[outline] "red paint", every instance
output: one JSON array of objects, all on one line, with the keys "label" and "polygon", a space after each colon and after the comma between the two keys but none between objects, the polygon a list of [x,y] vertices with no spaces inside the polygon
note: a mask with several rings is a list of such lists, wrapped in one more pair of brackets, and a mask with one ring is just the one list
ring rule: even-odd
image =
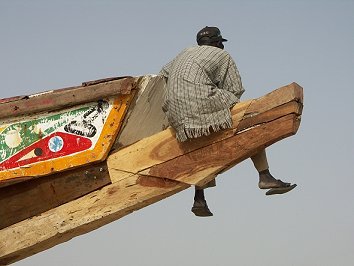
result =
[{"label": "red paint", "polygon": [[8,98],[0,99],[0,104],[5,103],[6,103],[19,100],[23,98],[23,96],[17,96]]},{"label": "red paint", "polygon": [[[92,141],[90,139],[80,136],[62,132],[56,132],[42,139],[28,147],[22,150],[7,160],[0,164],[0,171],[3,170],[16,168],[22,166],[28,165],[33,163],[46,161],[49,160],[70,155],[75,153],[89,149],[92,145]],[[55,136],[60,136],[63,140],[64,144],[61,150],[57,152],[53,152],[49,149],[48,144],[49,140]],[[42,151],[41,155],[32,158],[21,160],[24,156],[32,152],[33,154],[35,149],[41,149]]]},{"label": "red paint", "polygon": [[26,108],[33,107],[33,106],[37,106],[38,104],[43,105],[51,105],[55,103],[55,98],[53,97],[48,98],[42,97],[44,98],[40,99],[40,102],[25,102]]}]

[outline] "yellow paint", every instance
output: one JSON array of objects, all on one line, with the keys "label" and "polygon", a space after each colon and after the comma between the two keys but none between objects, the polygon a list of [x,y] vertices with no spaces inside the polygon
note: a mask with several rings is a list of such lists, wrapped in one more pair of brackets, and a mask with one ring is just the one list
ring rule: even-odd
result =
[{"label": "yellow paint", "polygon": [[[0,172],[0,183],[3,183],[17,177],[32,176],[30,177],[38,176],[42,176],[80,166],[99,161],[105,160],[110,150],[119,131],[126,112],[131,100],[134,95],[134,91],[130,94],[122,95],[114,99],[113,107],[106,120],[99,138],[95,146],[92,150],[87,150],[76,154],[41,162],[36,163],[18,168]],[[1,131],[4,128],[0,128]]]}]

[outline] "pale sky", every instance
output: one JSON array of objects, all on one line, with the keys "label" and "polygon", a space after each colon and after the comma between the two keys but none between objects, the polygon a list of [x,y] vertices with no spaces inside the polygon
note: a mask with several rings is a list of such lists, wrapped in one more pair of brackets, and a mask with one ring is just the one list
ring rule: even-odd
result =
[{"label": "pale sky", "polygon": [[325,1],[306,0],[294,1],[184,1],[82,1],[31,1],[1,0],[0,5],[0,98],[29,94],[76,85],[84,81],[114,76],[155,74],[184,47],[195,45],[195,33],[205,26],[218,26],[227,42],[224,47],[236,61],[246,91],[242,99],[259,97],[277,88],[295,81],[304,88],[304,107],[301,125],[297,134],[273,145],[267,150],[270,169],[274,176],[298,184],[296,189],[286,195],[266,196],[257,186],[258,176],[250,160],[246,160],[217,178],[217,187],[206,191],[207,203],[214,214],[213,218],[197,218],[190,212],[194,192],[191,188],[98,229],[14,264],[21,266],[51,265],[56,266],[106,265],[143,266],[187,266],[191,265],[214,266],[240,265],[245,266],[338,266],[354,265],[354,176],[352,166],[353,160],[354,104],[354,0]]}]

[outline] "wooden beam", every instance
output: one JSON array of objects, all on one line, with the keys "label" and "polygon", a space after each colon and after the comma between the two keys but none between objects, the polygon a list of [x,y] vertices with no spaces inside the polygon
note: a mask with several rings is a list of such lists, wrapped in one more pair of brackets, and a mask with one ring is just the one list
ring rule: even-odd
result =
[{"label": "wooden beam", "polygon": [[253,114],[253,115],[264,112],[271,109],[291,101],[293,101],[303,104],[303,88],[294,82],[292,83],[281,87],[257,99],[253,100],[252,104],[248,110],[246,115],[249,114]]},{"label": "wooden beam", "polygon": [[106,185],[111,183],[107,167],[106,162],[103,162],[89,167],[82,167],[78,169],[44,177],[38,178],[29,182],[24,182],[11,186],[0,188],[0,229],[44,212],[96,190]]},{"label": "wooden beam", "polygon": [[131,77],[100,83],[96,83],[92,85],[73,87],[46,92],[30,96],[25,96],[20,99],[16,99],[2,103],[0,103],[0,119],[41,112],[46,111],[46,112],[60,109],[84,103],[91,102],[119,94],[129,94],[132,88],[134,87],[135,79]]},{"label": "wooden beam", "polygon": [[284,116],[284,114],[295,114],[299,116],[301,115],[302,111],[302,105],[295,101],[291,101],[291,102],[286,103],[265,111],[256,115],[252,115],[248,116],[248,114],[245,114],[245,116],[239,124],[236,131],[238,132],[244,129],[260,124],[269,122]]},{"label": "wooden beam", "polygon": [[[97,191],[91,193],[83,197],[48,211],[31,219],[23,221],[3,229],[0,232],[0,265],[4,265],[9,264],[69,240],[74,237],[91,231],[103,225],[116,220],[130,213],[188,188],[188,186],[178,182],[137,175],[130,175],[116,183],[108,185]],[[115,175],[121,174],[116,171]]]}]

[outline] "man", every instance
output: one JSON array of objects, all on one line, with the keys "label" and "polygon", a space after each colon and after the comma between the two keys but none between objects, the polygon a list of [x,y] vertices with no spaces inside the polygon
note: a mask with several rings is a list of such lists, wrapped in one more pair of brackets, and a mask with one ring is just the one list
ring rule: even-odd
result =
[{"label": "man", "polygon": [[[197,40],[198,46],[191,47],[184,50],[173,59],[172,61],[162,68],[160,75],[162,75],[167,79],[165,100],[163,106],[163,110],[166,114],[170,124],[175,129],[177,140],[181,142],[206,135],[228,128],[232,128],[232,121],[230,109],[239,101],[244,91],[238,70],[234,61],[228,53],[224,49],[223,42],[228,41],[221,36],[220,30],[216,27],[205,27],[197,33]],[[265,149],[255,156],[251,158],[259,174],[259,181],[258,185],[260,189],[271,189],[265,194],[269,195],[285,193],[295,188],[296,184],[292,185],[276,179],[270,174]],[[192,212],[197,216],[212,216],[205,199],[204,192],[204,188],[208,187],[215,186],[215,179],[204,187],[195,187],[195,194]]]}]

